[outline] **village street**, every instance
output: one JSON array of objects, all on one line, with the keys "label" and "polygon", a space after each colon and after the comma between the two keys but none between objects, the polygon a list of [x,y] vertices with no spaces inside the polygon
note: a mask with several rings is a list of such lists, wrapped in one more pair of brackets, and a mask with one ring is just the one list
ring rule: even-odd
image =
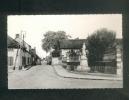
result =
[{"label": "village street", "polygon": [[49,89],[55,88],[53,89],[60,88],[58,89],[71,88],[109,88],[114,87],[118,88],[121,87],[122,83],[122,81],[118,81],[102,80],[97,80],[83,79],[79,79],[65,78],[58,76],[55,72],[52,66],[51,65],[47,65],[43,64],[45,65],[38,65],[33,67],[28,70],[22,71],[24,70],[20,71],[9,72],[8,75],[8,88],[11,89],[46,89],[44,88]]}]

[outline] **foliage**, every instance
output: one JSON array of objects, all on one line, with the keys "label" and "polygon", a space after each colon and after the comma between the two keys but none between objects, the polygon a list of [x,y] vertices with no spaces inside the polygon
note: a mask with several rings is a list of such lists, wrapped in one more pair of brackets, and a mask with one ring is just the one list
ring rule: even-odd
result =
[{"label": "foliage", "polygon": [[77,53],[73,50],[72,49],[69,53],[70,58],[71,57],[75,57],[78,56]]},{"label": "foliage", "polygon": [[54,50],[52,53],[52,57],[60,57],[60,50]]},{"label": "foliage", "polygon": [[55,32],[53,31],[49,31],[44,34],[44,39],[42,41],[42,48],[47,52],[51,50],[51,48],[55,49],[59,49],[59,41],[63,39],[67,39],[71,36],[67,35],[66,34],[64,31],[59,31]]},{"label": "foliage", "polygon": [[88,57],[89,66],[90,65],[94,65],[96,61],[102,61],[103,56],[106,49],[110,46],[110,47],[113,46],[115,39],[116,35],[117,34],[113,31],[108,30],[104,28],[99,30],[98,30],[94,32],[91,36],[89,36],[87,40],[88,40],[88,47],[87,47],[89,52]]}]

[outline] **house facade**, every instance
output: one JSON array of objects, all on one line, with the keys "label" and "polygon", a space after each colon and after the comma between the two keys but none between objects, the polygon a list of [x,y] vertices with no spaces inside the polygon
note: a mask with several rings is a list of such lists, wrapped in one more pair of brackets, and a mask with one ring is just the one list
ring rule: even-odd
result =
[{"label": "house facade", "polygon": [[84,42],[86,46],[86,40],[84,39],[72,39],[74,40],[70,39],[72,40],[64,40],[60,41],[60,46],[61,54],[60,55],[63,63],[69,63],[67,64],[72,63],[76,65],[80,65],[82,50],[82,49]]},{"label": "house facade", "polygon": [[37,58],[35,49],[32,49],[30,45],[28,44],[23,40],[22,39],[19,34],[16,34],[16,38],[14,39],[9,36],[8,37],[8,68],[11,69],[15,70],[16,69],[22,69],[32,65],[34,65],[34,61],[36,63]]}]

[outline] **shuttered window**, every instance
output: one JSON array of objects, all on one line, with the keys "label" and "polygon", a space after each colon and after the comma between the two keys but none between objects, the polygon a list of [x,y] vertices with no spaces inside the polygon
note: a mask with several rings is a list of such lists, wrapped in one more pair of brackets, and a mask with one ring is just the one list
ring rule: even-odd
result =
[{"label": "shuttered window", "polygon": [[13,57],[8,57],[8,65],[11,66],[13,65]]},{"label": "shuttered window", "polygon": [[28,56],[28,65],[30,62],[30,60]]},{"label": "shuttered window", "polygon": [[22,64],[23,66],[26,65],[26,57],[22,57]]}]

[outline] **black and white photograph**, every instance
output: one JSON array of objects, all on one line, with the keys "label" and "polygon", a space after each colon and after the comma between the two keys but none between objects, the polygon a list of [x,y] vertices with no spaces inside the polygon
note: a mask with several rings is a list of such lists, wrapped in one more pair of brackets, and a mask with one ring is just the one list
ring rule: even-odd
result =
[{"label": "black and white photograph", "polygon": [[122,32],[122,14],[68,14],[60,15],[55,15],[7,15],[7,54],[8,62],[7,66],[8,66],[7,70],[8,76],[8,89],[92,89],[119,88],[123,88],[123,44],[122,39],[123,41]]}]

